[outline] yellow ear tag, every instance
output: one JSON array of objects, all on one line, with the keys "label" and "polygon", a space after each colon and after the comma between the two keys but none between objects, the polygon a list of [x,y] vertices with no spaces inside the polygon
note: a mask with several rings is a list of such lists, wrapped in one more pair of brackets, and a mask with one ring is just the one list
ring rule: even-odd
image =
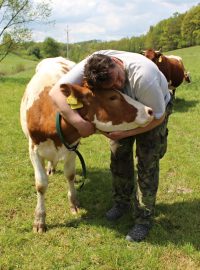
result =
[{"label": "yellow ear tag", "polygon": [[68,96],[66,100],[67,102],[71,108],[71,109],[75,110],[73,109],[78,109],[83,107],[83,104],[76,99],[77,98],[72,95],[69,96],[69,98]]},{"label": "yellow ear tag", "polygon": [[158,62],[162,62],[162,56],[160,56]]}]

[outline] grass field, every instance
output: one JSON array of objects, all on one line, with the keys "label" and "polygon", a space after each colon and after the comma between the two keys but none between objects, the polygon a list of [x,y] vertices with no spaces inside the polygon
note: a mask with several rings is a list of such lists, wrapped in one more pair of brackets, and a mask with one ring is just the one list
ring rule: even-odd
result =
[{"label": "grass field", "polygon": [[[33,74],[37,62],[31,61],[24,61],[12,56],[8,57],[0,66],[0,71],[6,75],[0,78],[0,139],[0,259],[0,270],[13,270],[17,269],[30,270],[50,269],[85,270],[137,270],[195,270],[200,269],[200,139],[200,46],[179,50],[168,53],[182,56],[186,67],[190,71],[193,82],[189,84],[184,84],[177,89],[174,112],[170,119],[169,128],[169,142],[167,155],[161,160],[160,184],[158,193],[155,225],[146,241],[141,243],[130,243],[125,240],[125,236],[134,223],[131,212],[115,224],[109,223],[104,216],[107,209],[112,205],[111,184],[111,178],[109,170],[109,145],[107,139],[100,135],[94,135],[83,140],[80,149],[84,157],[87,167],[88,177],[82,190],[78,191],[78,196],[82,207],[77,217],[70,215],[67,197],[67,189],[62,170],[62,163],[58,166],[58,171],[49,181],[49,186],[46,196],[47,221],[48,231],[44,234],[33,234],[32,229],[33,217],[36,204],[36,196],[33,171],[28,154],[28,144],[21,130],[19,119],[19,111],[20,101],[27,83]],[[15,72],[19,64],[25,68],[19,72]],[[77,160],[77,173],[81,174],[81,167]]]}]

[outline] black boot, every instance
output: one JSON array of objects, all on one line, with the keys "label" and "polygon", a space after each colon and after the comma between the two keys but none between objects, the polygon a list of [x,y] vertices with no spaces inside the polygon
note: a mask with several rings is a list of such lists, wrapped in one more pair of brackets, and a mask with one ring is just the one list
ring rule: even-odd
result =
[{"label": "black boot", "polygon": [[122,217],[130,208],[130,206],[128,204],[116,203],[111,209],[106,212],[106,218],[110,221],[115,221]]},{"label": "black boot", "polygon": [[137,224],[132,228],[131,232],[130,230],[126,237],[126,240],[130,241],[134,241],[139,242],[144,240],[147,236],[148,235],[151,228],[151,226],[150,225],[142,224]]}]

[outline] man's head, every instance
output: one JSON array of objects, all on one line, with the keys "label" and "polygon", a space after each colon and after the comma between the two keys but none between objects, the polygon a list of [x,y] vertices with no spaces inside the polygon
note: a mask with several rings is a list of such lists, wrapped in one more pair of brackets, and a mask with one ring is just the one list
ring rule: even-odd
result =
[{"label": "man's head", "polygon": [[114,57],[110,57],[106,55],[98,54],[93,54],[88,60],[85,66],[84,73],[84,77],[88,84],[90,88],[95,89],[116,89],[120,90],[124,87],[125,79],[125,73],[124,69],[123,64],[120,60]]}]

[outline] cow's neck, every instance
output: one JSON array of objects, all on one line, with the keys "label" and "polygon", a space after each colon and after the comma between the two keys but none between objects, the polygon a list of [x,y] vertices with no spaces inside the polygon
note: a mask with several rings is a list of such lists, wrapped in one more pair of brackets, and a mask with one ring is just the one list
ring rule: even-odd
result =
[{"label": "cow's neck", "polygon": [[63,135],[67,144],[72,144],[78,141],[80,138],[81,137],[77,130],[71,125],[62,117],[61,120],[61,127]]}]

